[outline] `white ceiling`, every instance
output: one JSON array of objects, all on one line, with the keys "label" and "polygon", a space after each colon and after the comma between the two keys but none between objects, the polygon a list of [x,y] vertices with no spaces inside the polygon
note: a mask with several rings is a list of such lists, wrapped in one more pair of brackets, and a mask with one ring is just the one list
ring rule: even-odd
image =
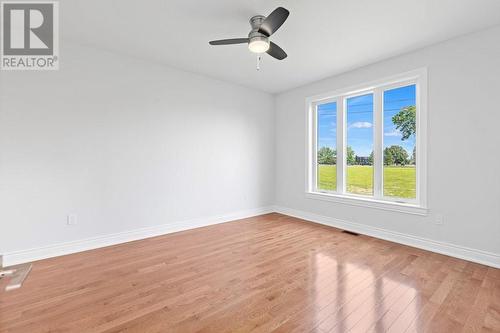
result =
[{"label": "white ceiling", "polygon": [[[500,0],[285,0],[281,1],[267,0],[203,0],[196,1],[174,0],[73,0],[60,2],[61,38],[153,61],[273,93],[281,92],[301,85],[460,35],[500,24]],[[289,19],[271,39],[288,53],[289,57],[281,62],[265,55],[261,71],[257,72],[255,68],[255,55],[249,52],[245,44],[228,46],[208,46],[208,40],[239,37],[246,37],[250,29],[249,18],[256,14],[268,15],[276,6],[282,6],[290,10]]]}]

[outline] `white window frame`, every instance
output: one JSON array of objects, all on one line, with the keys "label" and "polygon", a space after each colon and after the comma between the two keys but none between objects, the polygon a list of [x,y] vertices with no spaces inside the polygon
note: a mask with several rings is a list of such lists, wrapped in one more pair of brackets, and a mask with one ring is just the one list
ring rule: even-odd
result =
[{"label": "white window frame", "polygon": [[[352,205],[420,215],[427,215],[428,211],[427,200],[427,68],[415,70],[379,80],[306,98],[306,194],[306,198],[331,201],[339,203]],[[411,199],[384,197],[383,192],[383,149],[384,145],[383,120],[383,101],[384,91],[414,84],[416,88],[416,157],[416,199]],[[345,155],[347,138],[346,133],[346,102],[348,98],[363,95],[373,93],[373,129],[374,173],[373,196],[356,195],[346,191],[346,174],[347,168]],[[322,104],[336,102],[337,110],[337,191],[317,190],[317,106]]]}]

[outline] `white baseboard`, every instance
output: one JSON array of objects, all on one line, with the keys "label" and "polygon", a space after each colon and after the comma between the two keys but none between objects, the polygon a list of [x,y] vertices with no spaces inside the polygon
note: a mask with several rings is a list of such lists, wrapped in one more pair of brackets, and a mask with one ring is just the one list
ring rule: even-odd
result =
[{"label": "white baseboard", "polygon": [[157,226],[142,228],[128,231],[42,247],[6,253],[3,254],[4,265],[7,266],[49,258],[123,243],[195,228],[251,217],[274,212],[299,218],[317,223],[351,231],[370,236],[422,249],[494,267],[500,269],[500,255],[493,253],[409,235],[334,218],[280,206],[270,206],[236,212],[219,216],[195,219]]},{"label": "white baseboard", "polygon": [[255,216],[273,212],[273,207],[269,206],[235,212],[223,215],[196,219],[143,228],[106,235],[69,242],[61,243],[43,247],[11,252],[3,253],[3,264],[7,266],[49,258],[118,244],[162,235],[185,230],[222,223]]},{"label": "white baseboard", "polygon": [[334,218],[294,209],[279,206],[275,206],[274,211],[283,214],[317,223],[351,231],[370,236],[414,247],[478,263],[497,268],[500,268],[500,255],[493,253],[442,242],[432,240],[396,232]]}]

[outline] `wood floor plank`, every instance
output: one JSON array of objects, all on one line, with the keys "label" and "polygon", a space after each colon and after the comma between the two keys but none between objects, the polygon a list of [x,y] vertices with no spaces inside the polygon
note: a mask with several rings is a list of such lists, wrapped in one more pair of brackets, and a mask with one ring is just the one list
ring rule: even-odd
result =
[{"label": "wood floor plank", "polygon": [[85,332],[218,332],[381,332],[500,332],[500,270],[489,267],[362,235],[353,236],[336,229],[275,213],[147,239],[35,262],[32,272],[22,289],[0,294],[0,332]]}]

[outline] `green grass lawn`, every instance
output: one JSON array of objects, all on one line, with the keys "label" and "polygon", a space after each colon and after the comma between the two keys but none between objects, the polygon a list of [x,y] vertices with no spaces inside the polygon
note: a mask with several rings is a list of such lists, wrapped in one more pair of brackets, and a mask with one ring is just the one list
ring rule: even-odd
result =
[{"label": "green grass lawn", "polygon": [[[415,198],[416,194],[416,172],[415,167],[411,166],[402,167],[394,166],[384,167],[384,195],[388,196],[404,198]],[[350,193],[369,195],[373,194],[373,166],[348,166],[347,175],[347,191]],[[318,172],[318,188],[324,190],[336,190],[336,165],[320,165]]]}]

